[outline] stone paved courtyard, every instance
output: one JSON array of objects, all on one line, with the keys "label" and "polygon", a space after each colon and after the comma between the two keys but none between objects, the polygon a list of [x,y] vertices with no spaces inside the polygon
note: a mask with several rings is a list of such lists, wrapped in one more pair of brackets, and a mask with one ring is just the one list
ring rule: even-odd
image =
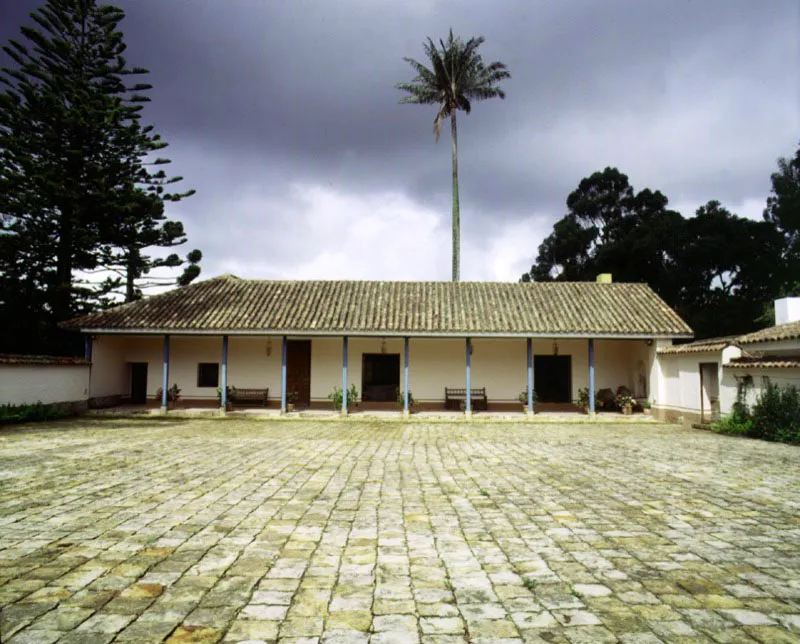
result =
[{"label": "stone paved courtyard", "polygon": [[231,642],[250,641],[456,644],[460,642],[800,642],[800,448],[726,437],[665,425],[428,424],[200,419],[84,420],[0,432],[0,594],[2,642]]}]

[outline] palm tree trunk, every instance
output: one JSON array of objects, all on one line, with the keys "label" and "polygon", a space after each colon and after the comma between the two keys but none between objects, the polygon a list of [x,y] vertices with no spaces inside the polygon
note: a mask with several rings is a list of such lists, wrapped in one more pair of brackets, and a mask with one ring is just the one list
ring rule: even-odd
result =
[{"label": "palm tree trunk", "polygon": [[458,282],[460,278],[460,212],[459,199],[458,176],[457,135],[456,110],[454,109],[451,114],[452,170],[452,189],[453,193],[452,212],[452,282]]}]

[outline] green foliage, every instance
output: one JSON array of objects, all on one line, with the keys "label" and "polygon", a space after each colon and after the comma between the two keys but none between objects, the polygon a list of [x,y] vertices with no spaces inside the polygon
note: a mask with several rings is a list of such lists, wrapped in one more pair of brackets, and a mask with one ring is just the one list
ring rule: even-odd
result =
[{"label": "green foliage", "polygon": [[646,189],[636,193],[625,175],[615,168],[607,168],[584,179],[567,198],[568,213],[555,224],[553,231],[539,246],[537,258],[530,271],[521,276],[522,281],[593,281],[599,273],[612,273],[617,282],[646,282],[688,322],[699,338],[748,332],[759,327],[765,304],[772,301],[792,280],[788,262],[775,262],[774,257],[786,255],[786,239],[773,221],[757,222],[733,215],[717,202],[712,200],[697,210],[695,216],[686,218],[668,207],[668,198],[659,192]]},{"label": "green foliage", "polygon": [[[342,410],[343,394],[342,387],[334,387],[334,390],[327,396],[333,403],[334,410]],[[354,385],[351,385],[347,392],[347,403],[348,409],[352,409],[357,405],[358,399],[358,391]]]},{"label": "green foliage", "polygon": [[793,385],[779,386],[764,378],[764,387],[751,411],[745,401],[747,391],[752,385],[752,380],[739,379],[737,390],[737,399],[732,408],[732,413],[714,425],[716,432],[759,438],[764,440],[786,442],[800,442],[800,391]]},{"label": "green foliage", "polygon": [[589,395],[589,391],[587,387],[579,388],[577,401],[579,407],[588,407],[590,403]]},{"label": "green foliage", "polygon": [[[175,402],[179,400],[180,396],[182,390],[178,387],[177,383],[173,383],[167,390],[167,398],[168,402]],[[156,392],[155,397],[154,395],[155,400],[161,402],[163,395],[163,388],[159,387]]]},{"label": "green foliage", "polygon": [[[396,399],[397,403],[400,407],[404,407],[405,403],[405,399],[404,398],[405,392],[398,388],[396,391]],[[408,394],[409,408],[413,409],[416,403],[416,402],[411,391],[409,391]]]},{"label": "green foliage", "polygon": [[[528,404],[528,392],[527,388],[520,392],[517,399],[521,404],[526,405]],[[536,391],[534,390],[532,394],[534,404],[537,402],[538,398]]]},{"label": "green foliage", "polygon": [[411,82],[397,84],[396,88],[409,94],[399,101],[405,103],[437,105],[438,109],[433,125],[434,137],[439,140],[442,124],[449,117],[451,121],[452,153],[452,187],[453,197],[452,220],[452,280],[458,282],[460,275],[460,212],[458,180],[457,129],[456,115],[458,110],[470,113],[472,101],[486,100],[492,98],[505,99],[505,93],[499,86],[500,81],[510,78],[510,73],[502,62],[484,63],[478,49],[484,41],[484,37],[473,37],[466,41],[454,36],[451,28],[447,41],[439,40],[439,48],[430,37],[422,46],[430,63],[430,68],[412,58],[404,58],[418,74]]},{"label": "green foliage", "polygon": [[617,406],[621,409],[628,406],[633,406],[633,398],[628,394],[621,393],[616,395],[615,401]]},{"label": "green foliage", "polygon": [[800,393],[796,387],[790,385],[783,387],[774,384],[765,379],[765,386],[752,411],[753,432],[749,435],[766,440],[786,442],[800,442]]},{"label": "green foliage", "polygon": [[[236,389],[234,386],[228,385],[226,389],[226,399],[230,402],[231,397],[236,395]],[[222,387],[218,385],[217,390],[217,397],[221,402],[222,396]],[[162,389],[158,389],[158,398],[160,401],[160,396],[162,392]],[[168,394],[169,396],[169,389]]]},{"label": "green foliage", "polygon": [[43,404],[40,402],[29,404],[14,405],[8,404],[0,406],[0,425],[7,424],[43,421],[63,418],[73,415],[73,413],[61,408]]},{"label": "green foliage", "polygon": [[752,436],[754,430],[752,418],[743,418],[732,414],[719,420],[714,426],[714,430],[720,433],[741,436]]},{"label": "green foliage", "polygon": [[[74,316],[111,303],[120,297],[134,299],[155,280],[146,277],[153,268],[178,266],[184,263],[177,255],[162,259],[147,256],[145,248],[174,246],[186,242],[182,225],[164,217],[164,201],[177,201],[193,192],[169,193],[168,188],[182,178],[169,178],[162,168],[170,160],[154,156],[168,145],[140,118],[150,85],[137,81],[147,70],[129,66],[124,56],[126,46],[118,26],[124,17],[122,9],[92,0],[49,0],[30,16],[36,25],[22,27],[20,40],[10,40],[3,48],[11,63],[0,71],[0,256],[0,351],[54,353],[74,351],[56,325]],[[196,265],[182,280],[197,274]]]},{"label": "green foliage", "polygon": [[771,175],[771,194],[767,201],[767,206],[764,212],[764,219],[777,227],[784,236],[786,243],[786,248],[782,258],[790,276],[787,282],[789,286],[781,295],[790,295],[796,292],[800,284],[800,146],[792,158],[781,158],[777,160],[778,170]]}]

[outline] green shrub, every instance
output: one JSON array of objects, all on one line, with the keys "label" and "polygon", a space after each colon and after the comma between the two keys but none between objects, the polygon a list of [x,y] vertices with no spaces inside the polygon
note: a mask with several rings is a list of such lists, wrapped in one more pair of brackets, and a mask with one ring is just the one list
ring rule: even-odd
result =
[{"label": "green shrub", "polygon": [[60,408],[42,404],[43,403],[39,402],[29,405],[14,405],[8,404],[0,406],[0,425],[5,424],[32,422],[51,420],[71,416],[72,412]]},{"label": "green shrub", "polygon": [[749,418],[741,418],[732,413],[731,415],[724,417],[713,426],[715,431],[725,434],[744,436],[753,436],[753,421]]},{"label": "green shrub", "polygon": [[[404,408],[405,404],[404,392],[397,387],[396,394],[396,401],[398,405],[402,408]],[[411,409],[413,409],[416,403],[416,402],[410,389],[408,393],[409,407]],[[348,405],[350,404],[348,401]]]},{"label": "green shrub", "polygon": [[[338,410],[342,410],[343,394],[342,388],[338,387],[335,387],[332,393],[327,396],[333,403],[334,409]],[[358,391],[354,385],[352,385],[347,391],[347,404],[349,410],[356,406],[358,399]]]},{"label": "green shrub", "polygon": [[800,442],[800,393],[796,387],[790,385],[782,387],[765,380],[765,387],[752,410],[753,435],[764,440],[788,442]]}]

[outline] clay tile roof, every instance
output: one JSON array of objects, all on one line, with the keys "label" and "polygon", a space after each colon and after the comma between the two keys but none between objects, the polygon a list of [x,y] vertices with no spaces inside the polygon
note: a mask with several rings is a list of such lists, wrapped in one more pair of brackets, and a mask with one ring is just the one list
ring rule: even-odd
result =
[{"label": "clay tile roof", "polygon": [[246,280],[226,275],[72,320],[62,326],[94,332],[144,331],[178,333],[244,333],[418,335],[565,335],[689,337],[693,332],[680,317],[646,285],[622,283],[602,284],[593,282],[577,283],[394,282],[366,281],[289,281]]},{"label": "clay tile roof", "polygon": [[800,368],[800,356],[789,356],[785,357],[779,356],[766,356],[762,357],[743,357],[732,360],[722,366],[730,368]]},{"label": "clay tile roof", "polygon": [[778,341],[795,339],[800,338],[800,321],[796,321],[767,328],[741,336],[738,341],[744,344],[752,343]]},{"label": "clay tile roof", "polygon": [[728,347],[736,343],[737,336],[727,336],[729,337],[712,338],[663,348],[658,351],[659,354],[665,354],[669,355],[680,354],[719,352]]},{"label": "clay tile roof", "polygon": [[53,356],[27,355],[5,354],[0,354],[0,365],[38,365],[45,366],[60,365],[79,366],[90,365],[91,362],[82,358]]}]

